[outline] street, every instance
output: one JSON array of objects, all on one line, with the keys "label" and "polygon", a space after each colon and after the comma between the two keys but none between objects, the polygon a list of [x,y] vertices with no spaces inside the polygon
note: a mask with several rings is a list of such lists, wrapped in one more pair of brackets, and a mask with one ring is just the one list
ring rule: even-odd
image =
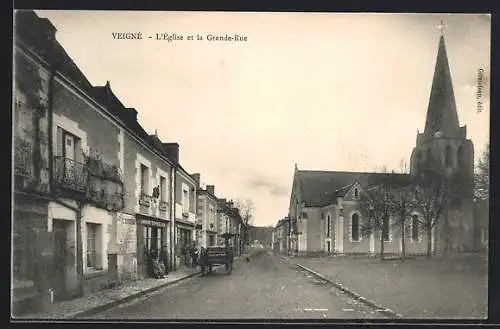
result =
[{"label": "street", "polygon": [[250,262],[242,261],[235,262],[232,274],[226,275],[223,268],[219,269],[212,275],[192,278],[178,284],[164,288],[140,298],[93,316],[89,316],[88,319],[227,319],[257,318],[276,319],[335,319],[384,318],[372,309],[351,299],[331,287],[296,269],[293,265],[286,263],[278,257],[265,252],[251,257]]}]

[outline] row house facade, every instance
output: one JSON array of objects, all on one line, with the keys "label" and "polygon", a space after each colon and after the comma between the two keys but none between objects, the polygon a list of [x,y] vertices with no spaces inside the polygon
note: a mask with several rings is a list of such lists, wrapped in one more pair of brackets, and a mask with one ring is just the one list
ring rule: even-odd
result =
[{"label": "row house facade", "polygon": [[150,261],[152,257],[157,257],[164,262],[166,268],[170,269],[174,268],[174,254],[173,245],[169,242],[173,240],[173,228],[174,224],[172,218],[174,197],[172,193],[175,180],[174,174],[178,155],[178,145],[174,143],[164,145],[156,134],[150,135],[142,128],[137,119],[138,110],[125,107],[113,92],[108,81],[105,86],[99,86],[93,87],[93,94],[98,101],[119,117],[123,125],[119,135],[120,143],[120,154],[122,154],[124,185],[124,209],[118,214],[114,232],[117,242],[117,251],[119,255],[117,262],[118,273],[120,281],[130,279],[141,279],[151,275],[151,266]]},{"label": "row house facade", "polygon": [[215,246],[217,243],[218,230],[217,232],[217,217],[218,209],[217,198],[215,194],[215,185],[207,185],[205,188],[197,187],[197,218],[198,224],[201,227],[197,242],[199,246],[205,248],[209,246]]},{"label": "row house facade", "polygon": [[92,86],[75,66],[55,38],[56,29],[48,20],[38,18],[34,12],[18,12],[16,18],[14,63],[13,108],[14,205],[13,218],[13,297],[14,311],[20,312],[34,301],[46,305],[55,300],[83,294],[108,283],[110,264],[116,263],[116,252],[113,228],[117,213],[123,209],[124,203],[123,195],[124,189],[119,139],[120,128],[114,117],[91,97]]},{"label": "row house facade", "polygon": [[218,207],[217,211],[218,217],[217,222],[218,240],[218,244],[224,244],[226,239],[229,245],[233,248],[235,255],[240,255],[244,249],[246,226],[239,212],[238,208],[234,207],[233,201],[224,199],[218,199]]},{"label": "row house facade", "polygon": [[[219,201],[215,196],[213,185],[201,190],[199,186],[199,174],[189,174],[179,163],[179,144],[162,142],[156,134],[150,135],[139,125],[137,109],[125,107],[112,91],[109,81],[103,86],[92,86],[56,39],[56,30],[49,20],[39,17],[32,11],[16,12],[13,90],[13,181],[12,260],[12,298],[15,314],[31,311],[34,302],[36,307],[48,306],[55,300],[81,295],[129,280],[145,278],[151,275],[151,257],[159,257],[169,271],[182,267],[185,249],[194,241],[201,241],[203,246],[216,244],[221,228],[238,236],[241,220],[227,204],[222,208],[228,216],[229,226],[218,225]],[[197,220],[198,199],[203,206],[201,220]]]},{"label": "row house facade", "polygon": [[196,193],[196,189],[197,183],[196,178],[189,174],[182,166],[178,165],[175,174],[175,206],[174,210],[175,224],[175,237],[174,237],[176,253],[176,260],[175,267],[182,267],[185,263],[186,254],[197,238],[196,221],[196,204],[197,200]]},{"label": "row house facade", "polygon": [[286,217],[278,221],[278,222],[274,228],[272,234],[272,239],[273,251],[277,254],[288,254],[290,246],[290,228],[289,223],[290,223],[289,219]]}]

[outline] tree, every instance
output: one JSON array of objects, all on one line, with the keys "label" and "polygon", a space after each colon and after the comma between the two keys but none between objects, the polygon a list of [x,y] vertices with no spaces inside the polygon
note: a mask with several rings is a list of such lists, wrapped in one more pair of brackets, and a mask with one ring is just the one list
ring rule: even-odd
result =
[{"label": "tree", "polygon": [[455,196],[458,196],[458,176],[445,169],[442,168],[440,162],[431,158],[426,163],[422,171],[414,177],[412,184],[412,197],[413,207],[421,214],[422,218],[420,221],[427,234],[427,256],[429,259],[432,255],[432,232],[438,223],[443,214],[447,211],[448,207],[455,201]]},{"label": "tree", "polygon": [[243,223],[242,242],[242,246],[249,245],[249,226],[253,221],[253,216],[255,208],[252,199],[247,199],[245,200],[236,200],[234,205],[239,211]]},{"label": "tree", "polygon": [[236,200],[234,204],[236,208],[238,208],[243,221],[245,225],[251,225],[253,222],[253,216],[255,208],[254,205],[253,201],[250,199],[247,199],[243,200]]},{"label": "tree", "polygon": [[489,142],[485,148],[478,162],[474,176],[474,200],[485,200],[489,198],[489,164],[490,160],[489,147]]},{"label": "tree", "polygon": [[411,184],[410,186],[400,187],[393,195],[393,201],[392,205],[393,209],[392,213],[396,215],[397,222],[400,226],[401,234],[401,241],[402,245],[401,258],[404,261],[406,254],[406,246],[405,235],[406,221],[409,217],[413,209],[412,194]]},{"label": "tree", "polygon": [[370,234],[379,233],[380,241],[380,257],[382,261],[384,258],[384,243],[388,236],[390,230],[389,221],[394,208],[394,195],[392,189],[392,183],[391,174],[387,173],[383,173],[385,176],[380,183],[367,190],[366,199],[361,201],[361,210],[363,214],[363,217],[368,219],[363,221],[362,228],[362,234]]}]

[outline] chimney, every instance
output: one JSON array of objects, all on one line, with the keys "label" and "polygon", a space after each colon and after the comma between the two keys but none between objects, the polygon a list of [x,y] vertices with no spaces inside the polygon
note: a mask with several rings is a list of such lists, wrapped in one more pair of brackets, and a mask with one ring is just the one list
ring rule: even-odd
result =
[{"label": "chimney", "polygon": [[[137,115],[138,113],[136,109],[134,108],[125,108],[125,116],[127,119],[128,120],[133,121],[137,121]],[[107,86],[109,83],[110,82],[107,82]]]},{"label": "chimney", "polygon": [[215,196],[215,194],[214,189],[215,189],[214,185],[207,185],[206,188],[207,192]]},{"label": "chimney", "polygon": [[55,36],[57,30],[53,24],[46,18],[41,18],[32,10],[20,10],[15,12],[14,25],[15,32],[16,37],[20,38],[30,46],[34,48],[43,56],[48,56],[49,61],[53,61],[51,48],[54,47],[57,42]]},{"label": "chimney", "polygon": [[191,174],[191,176],[196,182],[196,186],[199,187],[200,187],[200,173],[193,173],[195,174]]},{"label": "chimney", "polygon": [[170,159],[174,161],[174,163],[178,164],[179,162],[179,144],[177,143],[163,143],[163,147],[164,147],[167,154]]},{"label": "chimney", "polygon": [[40,27],[41,25],[43,35],[47,37],[47,40],[55,40],[55,35],[57,30],[53,24],[46,18],[41,18],[40,21]]}]

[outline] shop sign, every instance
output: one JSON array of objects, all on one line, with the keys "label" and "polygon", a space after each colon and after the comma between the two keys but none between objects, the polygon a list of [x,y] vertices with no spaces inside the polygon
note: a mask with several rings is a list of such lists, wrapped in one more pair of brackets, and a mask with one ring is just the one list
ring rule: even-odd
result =
[{"label": "shop sign", "polygon": [[162,227],[166,227],[166,224],[162,222],[155,221],[147,219],[141,219],[140,223],[143,225],[149,226]]}]

